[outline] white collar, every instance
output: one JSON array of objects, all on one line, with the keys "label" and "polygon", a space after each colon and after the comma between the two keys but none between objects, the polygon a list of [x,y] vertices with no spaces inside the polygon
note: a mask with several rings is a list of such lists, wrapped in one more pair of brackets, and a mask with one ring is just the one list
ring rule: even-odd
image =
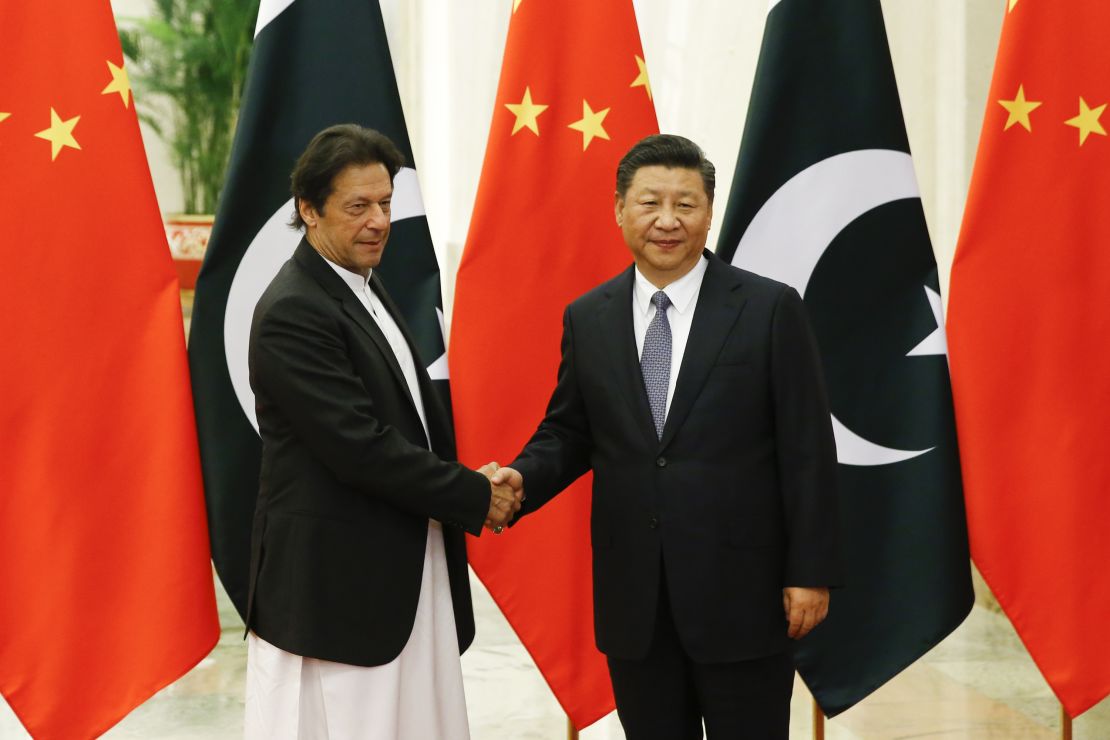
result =
[{"label": "white collar", "polygon": [[[708,264],[708,259],[703,255],[691,270],[677,280],[669,284],[663,289],[672,305],[679,314],[683,314],[690,308],[691,304],[698,293]],[[645,317],[648,313],[651,305],[651,298],[659,289],[646,278],[637,265],[635,269],[634,290],[634,302],[637,308]]]},{"label": "white collar", "polygon": [[351,289],[357,293],[366,290],[371,276],[372,277],[373,271],[371,270],[365,279],[360,275],[336,264],[322,255],[321,256],[325,261],[344,281]]}]

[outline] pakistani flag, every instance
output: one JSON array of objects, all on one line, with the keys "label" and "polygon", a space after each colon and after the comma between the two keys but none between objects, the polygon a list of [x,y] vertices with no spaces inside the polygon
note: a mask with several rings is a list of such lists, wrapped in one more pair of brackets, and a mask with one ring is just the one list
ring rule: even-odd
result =
[{"label": "pakistani flag", "polygon": [[928,651],[963,621],[973,602],[965,518],[936,264],[929,240],[906,135],[879,1],[782,0],[771,3],[741,148],[718,251],[733,264],[788,283],[803,295],[819,342],[830,395],[838,455],[846,586],[833,592],[828,620],[797,646],[795,662],[822,709],[831,716],[852,706]]},{"label": "pakistani flag", "polygon": [[[246,606],[251,522],[258,486],[261,447],[248,375],[247,352],[250,324],[255,304],[282,264],[291,256],[302,234],[287,226],[294,209],[288,179],[297,157],[316,133],[332,124],[352,122],[381,131],[394,141],[411,164],[412,155],[378,2],[344,0],[263,0],[259,11],[255,40],[226,182],[208,250],[197,282],[189,348],[213,558],[222,582],[242,616]],[[447,393],[439,274],[415,171],[410,166],[397,174],[391,212],[392,232],[383,260],[377,270],[400,308],[435,384]]]}]

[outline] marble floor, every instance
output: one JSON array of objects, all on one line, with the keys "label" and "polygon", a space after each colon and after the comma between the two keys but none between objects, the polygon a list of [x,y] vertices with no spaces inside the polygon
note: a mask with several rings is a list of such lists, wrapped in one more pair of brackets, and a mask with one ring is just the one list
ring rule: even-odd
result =
[{"label": "marble floor", "polygon": [[[1050,740],[1061,737],[1058,705],[1004,616],[977,605],[964,625],[922,659],[856,707],[827,722],[824,736],[829,740],[908,740],[915,738],[986,740]],[[480,583],[472,578],[478,623],[477,641],[462,659],[473,740],[558,740],[566,737],[566,720],[528,656]],[[241,737],[245,664],[245,648],[240,620],[221,590],[220,606],[223,631],[218,647],[193,670],[137,709],[104,737],[147,740],[228,739]],[[1074,721],[1075,740],[1107,740],[1110,736],[1110,703],[1109,699]],[[797,680],[792,707],[791,738],[812,738],[812,703],[803,685]],[[581,732],[581,740],[619,740],[625,738],[614,714]],[[0,700],[0,740],[22,740],[28,737],[6,705]]]}]

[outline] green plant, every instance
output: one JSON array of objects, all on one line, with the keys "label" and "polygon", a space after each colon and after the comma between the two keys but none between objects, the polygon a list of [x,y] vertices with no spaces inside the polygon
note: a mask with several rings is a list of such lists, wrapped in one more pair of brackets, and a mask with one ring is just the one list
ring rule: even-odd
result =
[{"label": "green plant", "polygon": [[259,0],[155,0],[150,18],[128,18],[120,32],[121,41],[138,94],[139,117],[169,144],[173,163],[179,171],[186,213],[213,213],[222,187],[250,52]]}]

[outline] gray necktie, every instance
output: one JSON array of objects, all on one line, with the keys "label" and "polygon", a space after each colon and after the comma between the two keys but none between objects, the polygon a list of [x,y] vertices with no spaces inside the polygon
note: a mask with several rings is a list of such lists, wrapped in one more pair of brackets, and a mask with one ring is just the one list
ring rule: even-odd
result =
[{"label": "gray necktie", "polygon": [[672,344],[671,330],[667,317],[667,309],[670,304],[670,300],[664,291],[657,291],[650,300],[656,307],[656,313],[646,331],[641,358],[641,366],[646,390],[658,438],[662,437],[666,414],[666,404],[671,364]]}]

